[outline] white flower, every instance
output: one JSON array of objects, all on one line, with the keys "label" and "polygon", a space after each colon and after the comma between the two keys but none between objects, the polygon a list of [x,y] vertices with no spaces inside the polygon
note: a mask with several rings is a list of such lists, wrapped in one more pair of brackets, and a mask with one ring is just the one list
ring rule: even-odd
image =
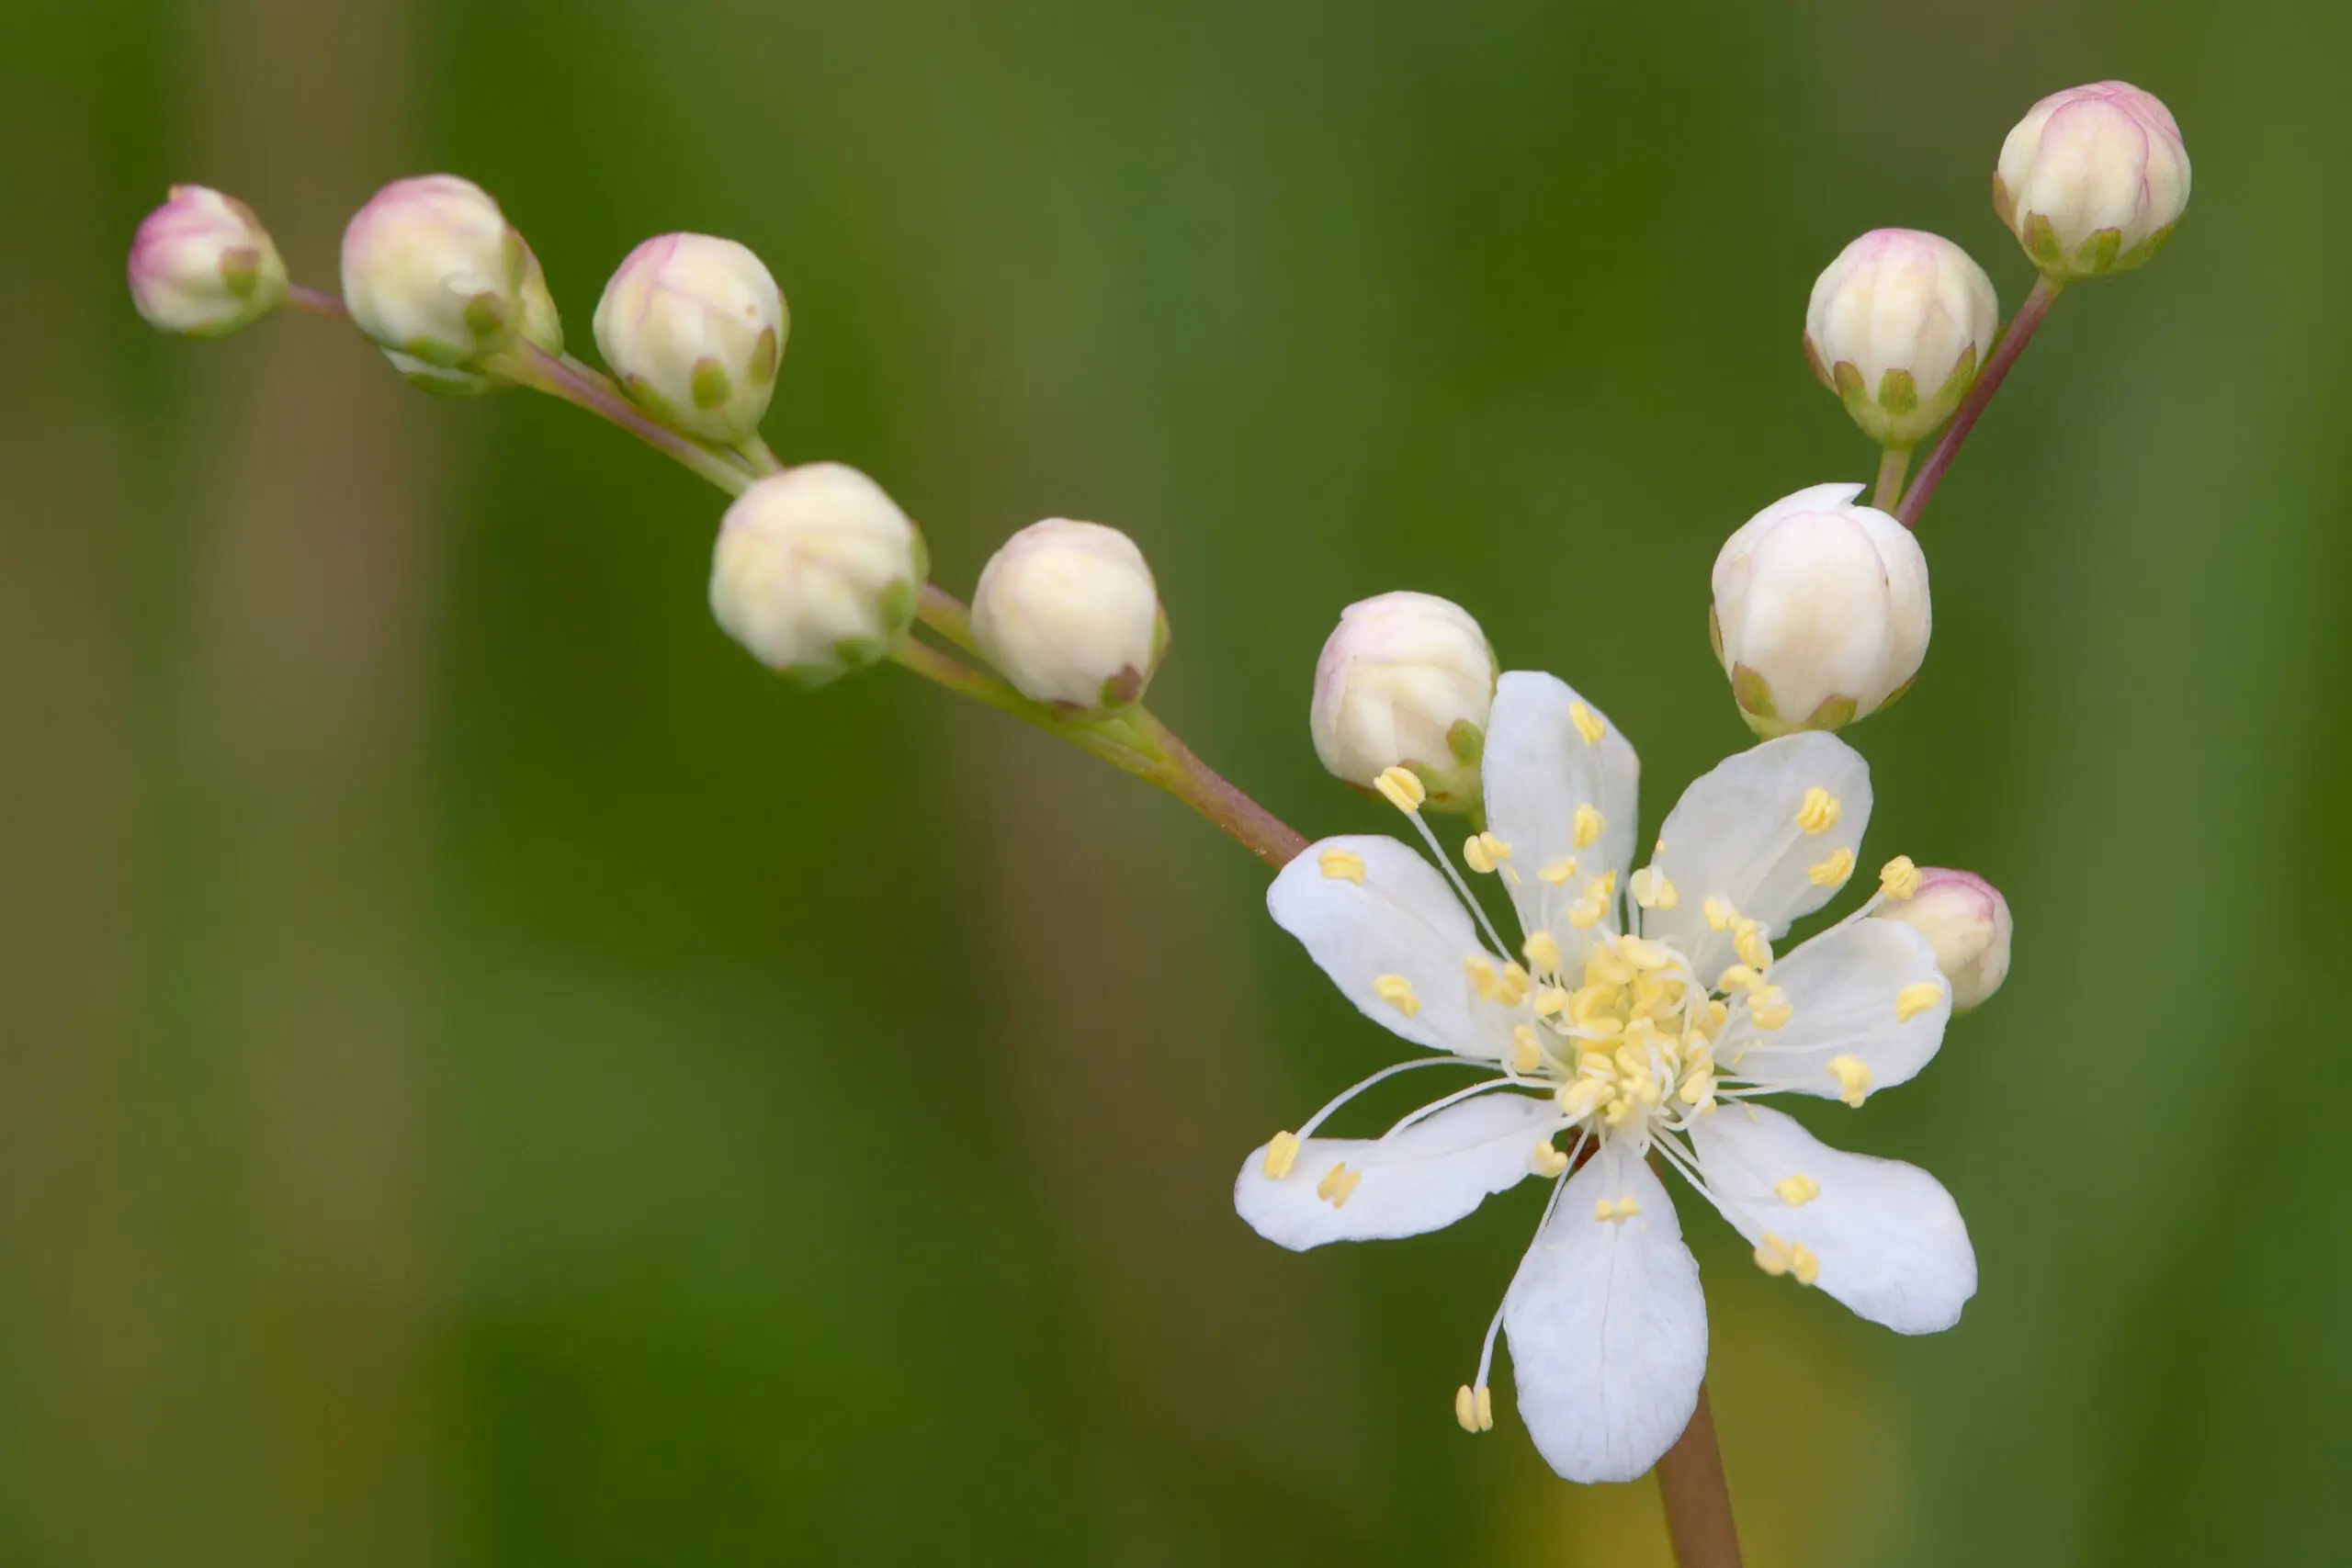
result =
[{"label": "white flower", "polygon": [[[1859,1103],[1917,1073],[1939,1048],[1952,1003],[1928,939],[1905,924],[1863,918],[1879,900],[1781,956],[1771,945],[1849,879],[1872,803],[1866,764],[1849,746],[1824,733],[1793,734],[1730,758],[1684,793],[1648,865],[1633,871],[1638,768],[1633,749],[1599,712],[1549,675],[1514,671],[1500,678],[1485,755],[1487,829],[1464,845],[1464,861],[1504,880],[1525,937],[1512,948],[1477,914],[1457,873],[1386,837],[1343,837],[1313,844],[1277,875],[1269,909],[1363,1012],[1430,1054],[1375,1075],[1252,1154],[1236,1181],[1237,1209],[1259,1233],[1287,1247],[1416,1234],[1446,1225],[1532,1173],[1555,1182],[1537,1237],[1514,1277],[1455,1415],[1472,1430],[1492,1425],[1487,1377],[1498,1327],[1508,1334],[1522,1419],[1553,1468],[1574,1481],[1629,1481],[1647,1470],[1684,1430],[1705,1369],[1707,1329],[1696,1266],[1651,1158],[1679,1172],[1751,1243],[1759,1267],[1831,1294],[1860,1315],[1908,1335],[1950,1328],[1976,1288],[1975,1258],[1957,1209],[1941,1185],[1914,1167],[1834,1150],[1756,1099],[1777,1091]],[[1372,1140],[1316,1136],[1325,1118],[1372,1081],[1436,1065],[1481,1075]],[[1408,775],[1391,775],[1393,794],[1435,849]]]},{"label": "white flower", "polygon": [[345,302],[355,324],[379,346],[431,367],[465,370],[509,346],[522,332],[526,314],[525,285],[532,267],[528,249],[493,199],[479,186],[456,175],[435,175],[398,180],[380,189],[346,226],[341,254],[341,277]]},{"label": "white flower", "polygon": [[2176,119],[2160,99],[2127,83],[2109,81],[2063,90],[2038,101],[2004,141],[1993,186],[1993,206],[2041,271],[2063,284],[2143,265],[2161,248],[2184,211],[2191,188],[2190,166]]}]

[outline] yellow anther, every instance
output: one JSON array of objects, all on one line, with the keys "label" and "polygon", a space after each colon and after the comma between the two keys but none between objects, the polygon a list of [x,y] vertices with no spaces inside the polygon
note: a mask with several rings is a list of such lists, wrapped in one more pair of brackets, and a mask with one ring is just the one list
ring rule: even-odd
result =
[{"label": "yellow anther", "polygon": [[1741,918],[1734,924],[1735,950],[1742,962],[1759,972],[1768,968],[1772,961],[1772,953],[1759,923],[1750,919]]},{"label": "yellow anther", "polygon": [[1527,998],[1531,988],[1531,979],[1526,970],[1515,962],[1504,964],[1499,978],[1499,999],[1504,1005],[1515,1007]]},{"label": "yellow anther", "polygon": [[1824,860],[1808,867],[1807,872],[1808,880],[1816,886],[1833,887],[1842,885],[1851,874],[1856,862],[1851,849],[1840,846]]},{"label": "yellow anther", "polygon": [[1553,886],[1559,886],[1564,884],[1577,874],[1578,863],[1572,857],[1565,857],[1548,863],[1537,870],[1536,874],[1539,879]]},{"label": "yellow anther", "polygon": [[1542,1064],[1543,1053],[1535,1032],[1532,1026],[1522,1023],[1513,1030],[1513,1069],[1522,1076],[1535,1073]]},{"label": "yellow anther", "polygon": [[1580,1119],[1590,1113],[1597,1105],[1611,1094],[1613,1086],[1607,1080],[1590,1077],[1580,1077],[1562,1087],[1558,1098],[1564,1113],[1574,1119]]},{"label": "yellow anther", "polygon": [[1601,813],[1589,805],[1578,805],[1573,818],[1572,841],[1573,847],[1580,851],[1589,847],[1600,839],[1605,828],[1605,819]]},{"label": "yellow anther", "polygon": [[1754,1250],[1753,1257],[1758,1266],[1771,1276],[1792,1276],[1801,1284],[1810,1286],[1817,1280],[1819,1269],[1818,1257],[1802,1244],[1790,1242],[1773,1233],[1766,1233]]},{"label": "yellow anther", "polygon": [[1702,913],[1710,929],[1719,932],[1727,930],[1737,917],[1736,910],[1729,901],[1718,896],[1709,896],[1702,904]]},{"label": "yellow anther", "polygon": [[1694,1019],[1694,1025],[1705,1034],[1710,1036],[1719,1033],[1728,1021],[1729,1008],[1723,1000],[1710,998],[1704,1005],[1703,1012]]},{"label": "yellow anther", "polygon": [[1617,888],[1617,874],[1613,869],[1603,873],[1594,879],[1589,889],[1589,896],[1597,899],[1607,900],[1614,896]]},{"label": "yellow anther", "polygon": [[1810,1287],[1817,1281],[1819,1271],[1819,1261],[1816,1255],[1802,1244],[1792,1244],[1790,1249],[1792,1261],[1791,1272],[1800,1285]]},{"label": "yellow anther", "polygon": [[1569,1163],[1569,1156],[1547,1139],[1535,1145],[1531,1156],[1531,1166],[1535,1174],[1547,1179],[1555,1178],[1565,1172]]},{"label": "yellow anther", "polygon": [[1781,987],[1767,985],[1754,990],[1748,998],[1750,1020],[1758,1029],[1768,1032],[1775,1031],[1786,1025],[1792,1018],[1793,1009]]},{"label": "yellow anther", "polygon": [[1632,965],[1617,953],[1605,948],[1597,947],[1588,957],[1585,967],[1584,977],[1588,985],[1604,985],[1621,986],[1631,982],[1635,973]]},{"label": "yellow anther", "polygon": [[1920,982],[1902,988],[1895,998],[1895,1007],[1898,1022],[1905,1022],[1920,1012],[1933,1008],[1944,996],[1942,986],[1935,982]]},{"label": "yellow anther", "polygon": [[1623,1021],[1613,1017],[1600,1015],[1582,1021],[1581,1025],[1594,1039],[1606,1040],[1614,1038],[1622,1032],[1624,1026]]},{"label": "yellow anther", "polygon": [[1323,875],[1329,879],[1348,881],[1362,886],[1365,874],[1364,863],[1361,856],[1348,850],[1335,848],[1324,851],[1318,857],[1318,864]]},{"label": "yellow anther", "polygon": [[1864,1101],[1871,1087],[1872,1078],[1869,1067],[1854,1055],[1848,1054],[1834,1057],[1827,1065],[1827,1070],[1836,1078],[1841,1089],[1840,1099],[1850,1107],[1859,1108]]},{"label": "yellow anther", "polygon": [[1263,1162],[1264,1175],[1271,1179],[1282,1179],[1289,1174],[1295,1164],[1301,1146],[1301,1140],[1295,1133],[1281,1130],[1268,1144]]},{"label": "yellow anther", "polygon": [[1334,1166],[1317,1185],[1317,1195],[1336,1209],[1341,1208],[1361,1182],[1363,1173],[1351,1169],[1343,1162]]},{"label": "yellow anther", "polygon": [[1489,1430],[1493,1427],[1491,1392],[1485,1384],[1475,1388],[1464,1385],[1457,1390],[1454,1405],[1457,1422],[1467,1432],[1476,1434]]},{"label": "yellow anther", "polygon": [[1410,980],[1399,975],[1389,974],[1377,976],[1373,983],[1373,990],[1377,997],[1397,1010],[1408,1019],[1416,1018],[1421,1008]]},{"label": "yellow anther", "polygon": [[1527,937],[1522,947],[1523,953],[1536,973],[1551,973],[1558,970],[1561,961],[1561,953],[1555,939],[1547,931],[1537,931]]},{"label": "yellow anther", "polygon": [[1547,987],[1535,993],[1533,1008],[1538,1016],[1548,1018],[1556,1015],[1567,1008],[1571,999],[1570,993],[1560,987]]},{"label": "yellow anther", "polygon": [[1396,807],[1408,815],[1417,813],[1428,795],[1426,787],[1416,774],[1401,764],[1385,770],[1374,782],[1374,788]]},{"label": "yellow anther", "polygon": [[1813,1201],[1820,1195],[1819,1183],[1808,1176],[1801,1173],[1792,1175],[1776,1183],[1773,1190],[1790,1207],[1800,1207]]},{"label": "yellow anther", "polygon": [[1499,999],[1500,985],[1498,973],[1491,959],[1483,953],[1474,953],[1464,956],[1464,964],[1466,980],[1482,999],[1491,1002]]},{"label": "yellow anther", "polygon": [[1677,1091],[1677,1098],[1686,1104],[1697,1108],[1704,1109],[1712,1105],[1714,1096],[1714,1079],[1712,1072],[1702,1069],[1696,1069],[1685,1075]]},{"label": "yellow anther", "polygon": [[1881,874],[1881,890],[1888,899],[1897,901],[1906,900],[1916,896],[1919,890],[1922,879],[1918,869],[1909,856],[1898,855],[1883,867]]},{"label": "yellow anther", "polygon": [[1665,968],[1673,962],[1673,953],[1662,944],[1634,936],[1624,936],[1618,941],[1618,953],[1637,970],[1647,972]]},{"label": "yellow anther", "polygon": [[1819,835],[1836,827],[1842,814],[1841,803],[1824,789],[1817,786],[1807,790],[1794,819],[1807,835]]},{"label": "yellow anther", "polygon": [[1719,976],[1713,988],[1718,992],[1726,994],[1755,989],[1762,985],[1762,976],[1757,969],[1743,964],[1736,964],[1725,968]]},{"label": "yellow anther", "polygon": [[1472,871],[1482,874],[1491,874],[1510,858],[1510,846],[1489,831],[1475,834],[1465,840],[1462,857]]},{"label": "yellow anther", "polygon": [[1613,1083],[1616,1067],[1611,1055],[1606,1050],[1589,1046],[1580,1051],[1577,1059],[1577,1070],[1582,1077]]},{"label": "yellow anther", "polygon": [[1634,873],[1630,880],[1629,886],[1635,901],[1642,908],[1671,910],[1679,906],[1679,893],[1669,879],[1653,864]]},{"label": "yellow anther", "polygon": [[1576,930],[1589,930],[1600,922],[1605,912],[1605,903],[1589,897],[1570,907],[1566,914],[1567,922]]},{"label": "yellow anther", "polygon": [[1573,724],[1588,745],[1597,745],[1604,739],[1606,732],[1605,723],[1584,704],[1579,701],[1572,703],[1569,712]]}]

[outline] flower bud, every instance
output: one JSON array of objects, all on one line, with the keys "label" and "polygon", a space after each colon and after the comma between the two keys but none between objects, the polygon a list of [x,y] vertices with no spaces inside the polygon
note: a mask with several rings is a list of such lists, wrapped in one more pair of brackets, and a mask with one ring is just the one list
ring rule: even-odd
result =
[{"label": "flower bud", "polygon": [[277,308],[288,295],[286,267],[272,240],[250,208],[234,198],[198,185],[170,186],[167,202],[149,214],[137,230],[129,258],[129,284],[136,307],[144,319],[159,329],[195,337],[213,337],[237,331]]},{"label": "flower bud", "polygon": [[978,581],[972,606],[972,633],[979,652],[1027,697],[1073,713],[1096,715],[1138,700],[1166,650],[1169,629],[1149,568],[1136,544],[1116,529],[1084,522],[1050,518],[1019,531],[990,558]]},{"label": "flower bud", "polygon": [[1851,503],[1862,486],[1833,483],[1799,491],[1765,509],[1729,537],[1713,566],[1711,635],[1745,719],[1754,732],[1768,738],[1801,729],[1834,729],[1886,705],[1908,687],[1925,655],[1931,626],[1928,570],[1914,536],[1883,512]]},{"label": "flower bud", "polygon": [[1889,898],[1875,910],[1872,917],[1901,921],[1921,931],[1929,941],[1939,969],[1951,987],[1955,1010],[1967,1010],[1979,1005],[1998,990],[2009,968],[2012,924],[2007,904],[1996,888],[1974,874],[1948,868],[1918,867],[1917,893],[1906,899]]},{"label": "flower bud", "polygon": [[1913,447],[1952,414],[1992,344],[1998,320],[1996,293],[1988,276],[1959,246],[1932,233],[1887,228],[1868,232],[1848,245],[1816,280],[1810,298],[1804,342],[1815,373],[1838,395],[1863,432],[1883,446]]},{"label": "flower bud", "polygon": [[[563,339],[560,317],[537,256],[525,244],[526,272],[521,292],[522,310],[521,338],[554,357],[563,355]],[[448,397],[475,396],[514,383],[488,370],[479,372],[435,366],[388,347],[382,351],[387,360],[413,386],[434,395]]]},{"label": "flower bud", "polygon": [[928,568],[927,551],[916,527],[872,479],[844,465],[827,462],[806,465],[759,479],[729,506],[723,519],[714,554],[709,602],[720,626],[764,664],[813,687],[878,660],[909,627]]},{"label": "flower bud", "polygon": [[789,324],[784,299],[771,274],[752,251],[732,240],[677,232],[648,240],[632,251],[608,282],[594,315],[594,331],[599,350],[627,394],[652,417],[673,429],[725,446],[752,437],[768,406]]},{"label": "flower bud", "polygon": [[342,245],[341,277],[345,304],[356,325],[390,354],[431,368],[477,370],[481,361],[511,345],[525,325],[526,284],[534,267],[529,250],[492,197],[472,183],[453,175],[437,175],[399,180],[380,189],[348,224]]},{"label": "flower bud", "polygon": [[1387,769],[1403,764],[1418,775],[1428,791],[1427,808],[1468,812],[1477,804],[1484,739],[1498,671],[1491,645],[1468,612],[1442,597],[1397,591],[1349,605],[1323,647],[1317,667],[1309,724],[1317,755],[1329,772],[1352,785],[1368,790]]},{"label": "flower bud", "polygon": [[2190,165],[2176,120],[2161,100],[2126,83],[2110,81],[2067,89],[2040,100],[2010,132],[2003,144],[1993,186],[1994,207],[2040,270],[2062,284],[2130,269],[2148,261],[2168,238],[2190,195]]}]

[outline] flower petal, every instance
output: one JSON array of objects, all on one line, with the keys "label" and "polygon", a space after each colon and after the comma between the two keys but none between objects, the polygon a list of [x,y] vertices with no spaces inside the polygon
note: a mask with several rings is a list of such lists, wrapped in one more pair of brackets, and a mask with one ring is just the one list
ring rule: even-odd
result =
[{"label": "flower petal", "polygon": [[[1489,951],[1474,928],[1471,916],[1443,874],[1419,852],[1390,838],[1344,835],[1315,842],[1283,868],[1268,891],[1268,908],[1277,924],[1299,940],[1314,960],[1362,1012],[1409,1042],[1482,1059],[1498,1059],[1510,1047],[1510,1014],[1477,999],[1464,971],[1464,958]],[[1411,988],[1382,995],[1381,985],[1396,977]]]},{"label": "flower petal", "polygon": [[[1769,939],[1778,940],[1792,920],[1819,908],[1838,891],[1854,867],[1872,800],[1867,764],[1851,747],[1826,733],[1805,732],[1770,740],[1729,758],[1690,785],[1664,823],[1655,864],[1678,889],[1677,908],[1645,911],[1642,934],[1673,940],[1690,959],[1694,973],[1709,983],[1734,960],[1733,936],[1711,930],[1704,910],[1710,897],[1763,925]],[[1828,821],[1823,830],[1810,833],[1800,818],[1813,790],[1823,792],[1814,821]]]},{"label": "flower petal", "polygon": [[[1867,1319],[1907,1335],[1938,1332],[1956,1325],[1978,1281],[1975,1259],[1964,1224],[1950,1194],[1930,1174],[1907,1164],[1838,1150],[1818,1141],[1792,1118],[1766,1108],[1727,1106],[1693,1122],[1690,1134],[1703,1173],[1732,1224],[1753,1244],[1768,1235],[1809,1249],[1818,1260],[1817,1287]],[[1793,1205],[1775,1188],[1794,1179],[1790,1194],[1806,1199]]]},{"label": "flower petal", "polygon": [[[1566,915],[1605,873],[1613,873],[1621,895],[1631,867],[1638,815],[1638,761],[1633,746],[1607,717],[1557,678],[1536,671],[1510,671],[1499,678],[1482,762],[1488,829],[1511,847],[1510,889],[1525,931],[1548,931],[1557,941],[1570,969],[1580,964],[1583,950],[1598,932],[1617,929],[1618,898],[1606,899],[1605,918],[1586,930],[1573,928]],[[1600,814],[1598,838],[1581,849],[1577,846],[1579,807]],[[1562,883],[1546,882],[1538,873],[1573,858],[1577,873]]]},{"label": "flower petal", "polygon": [[[1759,1032],[1738,1013],[1718,1043],[1717,1059],[1729,1073],[1766,1087],[1835,1099],[1891,1088],[1916,1076],[1937,1053],[1952,1010],[1951,987],[1939,971],[1932,946],[1918,930],[1898,921],[1865,919],[1834,928],[1804,942],[1772,965],[1769,979],[1784,992],[1792,1012],[1788,1022],[1773,1032]],[[1867,1072],[1867,1080],[1852,1079],[1849,1066],[1843,1076],[1831,1066],[1849,1056]]]},{"label": "flower petal", "polygon": [[[1684,1244],[1668,1193],[1635,1152],[1607,1143],[1569,1181],[1506,1296],[1504,1313],[1521,1415],[1541,1453],[1563,1477],[1584,1483],[1632,1481],[1648,1470],[1682,1433],[1694,1409],[1706,1359],[1707,1327],[1696,1262]],[[1623,1219],[1596,1219],[1595,1204],[1633,1201],[1639,1212]]]},{"label": "flower petal", "polygon": [[[1241,1217],[1265,1238],[1296,1251],[1330,1242],[1401,1237],[1444,1227],[1474,1211],[1487,1195],[1505,1190],[1531,1173],[1532,1154],[1565,1122],[1550,1100],[1500,1090],[1471,1099],[1377,1140],[1310,1138],[1301,1145],[1288,1173],[1278,1179],[1267,1176],[1265,1145],[1252,1152],[1235,1181],[1235,1203]],[[1333,1203],[1327,1178],[1341,1163],[1361,1178]]]}]

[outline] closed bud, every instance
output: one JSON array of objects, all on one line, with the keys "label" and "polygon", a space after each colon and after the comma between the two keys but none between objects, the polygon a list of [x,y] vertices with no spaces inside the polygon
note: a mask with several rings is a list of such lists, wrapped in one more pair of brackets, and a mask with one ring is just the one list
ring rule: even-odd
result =
[{"label": "closed bud", "polygon": [[1926,653],[1931,627],[1928,570],[1914,536],[1884,512],[1851,503],[1862,486],[1833,483],[1796,492],[1760,513],[1729,537],[1713,565],[1711,634],[1744,717],[1753,731],[1767,738],[1802,729],[1834,729],[1886,705],[1908,688]]},{"label": "closed bud", "polygon": [[1091,523],[1050,518],[1023,529],[996,552],[981,574],[972,605],[972,632],[979,652],[1027,697],[1075,714],[1096,715],[1138,700],[1166,650],[1169,632],[1152,574],[1138,547],[1120,531]]},{"label": "closed bud", "polygon": [[[521,293],[522,317],[521,338],[554,357],[563,354],[561,321],[538,260],[525,244],[526,271]],[[383,355],[413,386],[435,396],[471,397],[514,383],[488,369],[478,371],[437,367],[388,347]]]},{"label": "closed bud", "polygon": [[274,243],[251,209],[237,199],[200,186],[182,185],[170,187],[167,202],[148,215],[136,232],[128,262],[129,284],[136,308],[146,321],[162,330],[195,337],[213,337],[237,331],[277,308],[288,295],[287,271]]},{"label": "closed bud", "polygon": [[1478,804],[1481,759],[1498,669],[1490,643],[1468,612],[1442,597],[1396,591],[1349,605],[1327,640],[1318,661],[1310,719],[1314,745],[1327,770],[1362,790],[1392,767],[1406,766],[1419,777],[1428,792],[1427,809],[1470,811]]},{"label": "closed bud", "polygon": [[1996,209],[2041,273],[2062,284],[2128,270],[2148,261],[2168,238],[2190,195],[2190,165],[2176,120],[2161,100],[2126,83],[2110,81],[2063,90],[2039,101],[2009,133],[2001,150],[1992,191]]},{"label": "closed bud", "polygon": [[920,531],[873,479],[837,463],[814,463],[760,479],[730,505],[723,519],[714,554],[709,602],[719,626],[763,663],[812,687],[876,661],[909,629],[929,565]]},{"label": "closed bud", "polygon": [[1958,245],[1931,233],[1889,228],[1871,231],[1852,242],[1817,278],[1809,301],[1804,342],[1813,370],[1839,398],[1863,432],[1883,446],[1911,448],[1951,416],[1992,344],[1998,320],[1996,293],[1988,276]]},{"label": "closed bud", "polygon": [[599,350],[627,394],[652,417],[673,429],[723,446],[735,446],[753,436],[767,409],[789,325],[784,299],[772,276],[752,251],[731,240],[677,232],[648,240],[632,251],[608,282],[594,315],[594,331]]},{"label": "closed bud", "polygon": [[527,284],[536,267],[527,246],[491,197],[478,186],[455,175],[438,175],[401,179],[385,186],[351,220],[343,239],[340,273],[345,304],[355,323],[400,366],[479,372],[482,362],[512,345],[526,326]]},{"label": "closed bud", "polygon": [[2004,982],[2010,962],[2012,921],[2005,898],[1991,884],[1972,873],[1946,868],[1918,868],[1918,891],[1908,899],[1887,899],[1874,912],[1873,918],[1894,919],[1916,928],[1928,939],[1939,969],[1951,987],[1955,1010],[1972,1010],[1991,997]]}]

